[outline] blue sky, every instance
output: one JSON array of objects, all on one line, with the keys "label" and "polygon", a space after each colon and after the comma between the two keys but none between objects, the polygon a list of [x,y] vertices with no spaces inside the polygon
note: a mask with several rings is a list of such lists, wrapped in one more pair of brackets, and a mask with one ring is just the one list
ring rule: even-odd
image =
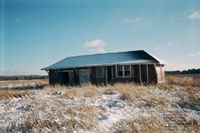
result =
[{"label": "blue sky", "polygon": [[111,0],[26,0],[1,0],[0,28],[1,32],[0,45],[0,75],[29,74],[47,74],[40,69],[68,56],[107,52],[113,52],[122,51],[143,49],[160,58],[167,61],[166,70],[172,70],[194,68],[200,68],[200,0]]}]

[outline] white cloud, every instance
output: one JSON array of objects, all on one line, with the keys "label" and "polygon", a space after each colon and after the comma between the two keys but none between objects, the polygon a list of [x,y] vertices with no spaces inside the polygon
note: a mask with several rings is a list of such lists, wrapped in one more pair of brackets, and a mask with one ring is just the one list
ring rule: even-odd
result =
[{"label": "white cloud", "polygon": [[200,56],[200,52],[196,52],[198,53],[193,53],[189,55],[179,56],[177,57],[182,58],[191,57],[195,57]]},{"label": "white cloud", "polygon": [[96,48],[94,49],[89,49],[89,52],[94,53],[105,53],[106,52],[105,48]]},{"label": "white cloud", "polygon": [[142,20],[143,19],[139,17],[137,18],[127,18],[122,22],[125,23],[133,23],[138,22]]},{"label": "white cloud", "polygon": [[197,54],[191,54],[188,56],[193,57],[197,56],[195,55]]},{"label": "white cloud", "polygon": [[105,53],[106,51],[105,47],[107,44],[107,42],[103,40],[99,39],[95,39],[97,40],[89,41],[85,42],[83,45],[84,47],[89,48],[88,51],[92,53]]},{"label": "white cloud", "polygon": [[168,43],[167,41],[167,46],[172,47],[173,45],[173,43],[169,41]]},{"label": "white cloud", "polygon": [[200,56],[200,52],[195,53],[191,54],[188,56],[193,57]]},{"label": "white cloud", "polygon": [[155,46],[154,49],[157,50],[161,50],[163,48],[160,46]]},{"label": "white cloud", "polygon": [[191,20],[200,19],[200,11],[198,10],[194,11],[193,10],[192,14],[190,14],[187,18]]},{"label": "white cloud", "polygon": [[107,43],[104,41],[100,39],[96,39],[96,40],[85,42],[83,45],[86,47],[104,47]]}]

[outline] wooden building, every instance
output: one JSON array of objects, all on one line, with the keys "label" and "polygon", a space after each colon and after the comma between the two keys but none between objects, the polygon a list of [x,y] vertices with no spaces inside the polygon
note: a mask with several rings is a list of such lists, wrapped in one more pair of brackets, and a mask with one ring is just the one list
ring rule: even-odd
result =
[{"label": "wooden building", "polygon": [[165,81],[164,62],[157,58],[142,50],[136,51],[130,51],[124,52],[108,53],[102,54],[86,55],[80,56],[68,57],[50,66],[46,67],[42,69],[47,71],[49,75],[49,80],[50,84],[55,84],[59,83],[60,84],[75,85],[90,82],[93,84],[103,84],[119,82],[131,82],[147,84],[152,83],[160,83]]}]

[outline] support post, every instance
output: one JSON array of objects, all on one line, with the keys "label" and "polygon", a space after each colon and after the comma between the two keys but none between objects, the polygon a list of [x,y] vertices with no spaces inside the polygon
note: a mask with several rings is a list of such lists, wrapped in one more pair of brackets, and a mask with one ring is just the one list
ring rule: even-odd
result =
[{"label": "support post", "polygon": [[141,65],[139,63],[139,72],[140,84],[142,83],[141,70]]},{"label": "support post", "polygon": [[146,64],[146,68],[147,76],[147,84],[149,84],[149,75],[148,68],[148,64]]},{"label": "support post", "polygon": [[111,66],[111,70],[112,78],[110,79],[113,79],[113,66]]}]

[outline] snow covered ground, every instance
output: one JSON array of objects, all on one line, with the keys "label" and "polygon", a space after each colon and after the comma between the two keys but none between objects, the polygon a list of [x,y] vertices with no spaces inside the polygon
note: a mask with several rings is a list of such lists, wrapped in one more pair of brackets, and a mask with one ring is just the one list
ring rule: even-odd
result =
[{"label": "snow covered ground", "polygon": [[[118,88],[110,86],[105,87],[101,87],[87,86],[82,88],[74,87],[76,88],[57,87],[53,88],[49,86],[41,90],[27,90],[29,95],[0,99],[0,132],[21,132],[25,131],[34,132],[87,132],[91,133],[96,132],[111,133],[119,131],[122,132],[148,132],[148,130],[159,132],[166,131],[168,127],[173,132],[177,132],[190,131],[200,131],[200,109],[198,105],[195,109],[188,107],[181,107],[178,103],[180,100],[180,94],[176,91],[172,91],[155,87],[149,87],[147,86],[142,88],[137,86],[132,86],[134,90],[143,89],[144,94],[141,92],[130,92],[131,96],[137,93],[136,98],[133,102],[134,97],[129,99],[123,92],[119,90],[120,86]],[[170,122],[164,117],[170,115]],[[107,93],[105,92],[110,89],[112,93]],[[145,91],[148,91],[147,95]],[[143,94],[140,96],[137,94]],[[125,90],[126,86],[124,86]]]}]

